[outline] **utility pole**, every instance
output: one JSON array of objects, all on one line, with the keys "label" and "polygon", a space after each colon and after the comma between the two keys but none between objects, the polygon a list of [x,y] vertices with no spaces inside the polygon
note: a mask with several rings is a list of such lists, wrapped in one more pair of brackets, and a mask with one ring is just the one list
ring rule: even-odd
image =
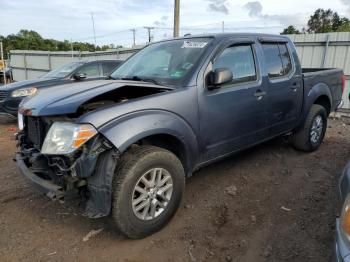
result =
[{"label": "utility pole", "polygon": [[6,85],[6,77],[5,66],[4,55],[3,48],[3,44],[4,43],[0,42],[0,58],[3,63],[3,67],[2,71],[3,73],[4,84]]},{"label": "utility pole", "polygon": [[148,33],[148,42],[151,42],[152,39],[151,34],[151,30],[155,28],[153,27],[148,27],[146,26],[143,28],[147,29]]},{"label": "utility pole", "polygon": [[94,44],[95,42],[94,49],[96,52],[96,44],[97,46],[96,41],[95,26],[93,13],[91,13],[92,24],[93,30]]},{"label": "utility pole", "polygon": [[178,37],[179,35],[179,24],[180,20],[179,22],[180,10],[180,0],[174,0],[174,24],[173,35],[174,37]]},{"label": "utility pole", "polygon": [[133,48],[136,44],[136,29],[131,29],[129,30],[133,32]]},{"label": "utility pole", "polygon": [[224,33],[225,29],[224,31],[225,28],[224,21],[222,21],[222,33]]}]

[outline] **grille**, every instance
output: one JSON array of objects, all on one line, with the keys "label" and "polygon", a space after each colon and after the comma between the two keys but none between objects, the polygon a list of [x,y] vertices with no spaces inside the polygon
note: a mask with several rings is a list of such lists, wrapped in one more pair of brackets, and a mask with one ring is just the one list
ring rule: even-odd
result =
[{"label": "grille", "polygon": [[35,148],[39,149],[39,151],[41,147],[44,139],[44,133],[45,127],[43,121],[39,119],[41,118],[32,117],[28,117],[27,120],[27,132],[28,138]]},{"label": "grille", "polygon": [[0,90],[0,102],[4,100],[5,100],[5,99],[7,96],[7,91],[4,91]]}]

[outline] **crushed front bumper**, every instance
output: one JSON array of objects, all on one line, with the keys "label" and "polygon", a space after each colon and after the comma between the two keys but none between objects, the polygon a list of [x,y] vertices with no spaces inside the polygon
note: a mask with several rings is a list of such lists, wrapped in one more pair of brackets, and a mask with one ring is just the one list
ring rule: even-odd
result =
[{"label": "crushed front bumper", "polygon": [[53,199],[63,199],[65,192],[63,188],[62,187],[55,184],[48,180],[46,180],[40,177],[31,171],[27,166],[22,157],[19,153],[17,153],[15,159],[20,170],[24,177],[25,177],[39,190],[50,198]]}]

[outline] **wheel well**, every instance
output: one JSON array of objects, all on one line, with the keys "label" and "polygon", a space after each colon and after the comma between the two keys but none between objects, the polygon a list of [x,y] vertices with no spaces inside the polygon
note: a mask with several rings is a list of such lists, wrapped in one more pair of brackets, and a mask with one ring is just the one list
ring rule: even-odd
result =
[{"label": "wheel well", "polygon": [[321,105],[322,106],[326,109],[327,113],[327,115],[329,115],[331,111],[331,104],[329,98],[325,95],[321,95],[323,96],[318,97],[314,103],[315,104]]},{"label": "wheel well", "polygon": [[189,166],[187,158],[185,146],[184,146],[183,142],[176,137],[171,135],[165,134],[156,134],[158,135],[153,135],[142,139],[136,144],[147,145],[151,145],[159,147],[168,150],[177,156],[181,162],[184,168],[186,174],[187,174],[189,170],[188,171]]}]

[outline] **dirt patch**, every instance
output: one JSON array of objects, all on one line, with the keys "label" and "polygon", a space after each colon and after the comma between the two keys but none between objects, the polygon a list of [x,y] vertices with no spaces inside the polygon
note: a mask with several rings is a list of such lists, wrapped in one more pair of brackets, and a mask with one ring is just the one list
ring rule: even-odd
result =
[{"label": "dirt patch", "polygon": [[13,123],[0,123],[0,254],[3,261],[203,261],[328,261],[332,252],[335,219],[339,209],[337,202],[337,180],[350,155],[350,126],[345,124],[340,120],[329,120],[329,127],[324,143],[318,151],[310,154],[298,152],[278,139],[269,142],[201,170],[187,181],[185,198],[179,211],[173,220],[162,231],[146,239],[134,241],[126,239],[111,230],[107,219],[89,220],[79,215],[83,210],[83,204],[76,198],[68,199],[64,204],[50,201],[32,188],[21,176],[12,160],[15,152],[15,141],[10,140],[15,128]]}]

